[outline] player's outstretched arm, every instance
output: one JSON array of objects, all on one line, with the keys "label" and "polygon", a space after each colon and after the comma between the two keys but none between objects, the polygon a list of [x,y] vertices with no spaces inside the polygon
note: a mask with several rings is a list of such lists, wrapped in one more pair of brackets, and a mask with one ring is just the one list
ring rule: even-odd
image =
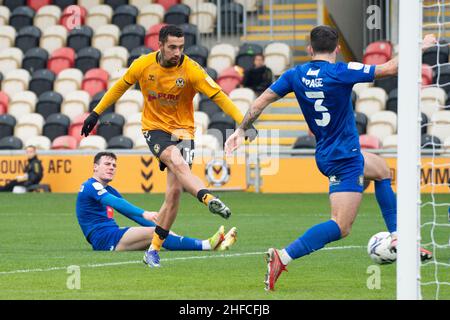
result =
[{"label": "player's outstretched arm", "polygon": [[[233,134],[229,137],[225,143],[225,152],[230,154],[239,147],[242,143],[246,135],[246,131],[254,129],[253,123],[259,116],[267,106],[280,98],[280,97],[269,88],[265,90],[263,94],[256,99],[247,112],[244,117],[240,125]],[[254,134],[253,139],[250,137],[251,142],[256,136]]]},{"label": "player's outstretched arm", "polygon": [[[383,64],[379,65],[376,66],[375,71],[375,78],[380,78],[397,75],[398,71],[398,57],[396,57]],[[437,42],[435,37],[434,34],[427,34],[424,38],[422,42],[422,52],[435,45]]]}]

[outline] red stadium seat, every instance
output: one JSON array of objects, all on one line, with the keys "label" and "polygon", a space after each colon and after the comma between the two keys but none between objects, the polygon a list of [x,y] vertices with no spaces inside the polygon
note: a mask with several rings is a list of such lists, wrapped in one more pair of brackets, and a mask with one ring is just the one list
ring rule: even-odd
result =
[{"label": "red stadium seat", "polygon": [[36,13],[40,8],[44,6],[49,5],[52,3],[52,0],[27,0],[27,6],[31,7]]},{"label": "red stadium seat", "polygon": [[60,136],[55,138],[52,143],[51,148],[51,149],[56,150],[70,150],[77,149],[78,146],[78,142],[76,138],[72,136],[66,135],[62,136]]},{"label": "red stadium seat", "polygon": [[102,91],[107,90],[109,77],[108,73],[104,70],[99,68],[94,68],[96,69],[91,69],[87,71],[82,82],[82,90],[87,91],[92,98],[96,93]]},{"label": "red stadium seat", "polygon": [[422,64],[422,86],[427,86],[433,83],[433,73],[432,69],[429,65],[425,64]]},{"label": "red stadium seat", "polygon": [[155,3],[159,4],[163,6],[166,12],[170,7],[171,7],[175,5],[180,3],[180,0],[157,0],[153,3]]},{"label": "red stadium seat", "polygon": [[155,51],[159,49],[158,43],[159,39],[159,33],[162,28],[166,25],[165,23],[161,23],[159,24],[153,25],[148,31],[145,37],[145,41],[144,42],[145,46]]},{"label": "red stadium seat", "polygon": [[0,114],[2,114],[7,113],[9,101],[9,97],[5,92],[1,91],[0,92]]},{"label": "red stadium seat", "polygon": [[47,63],[47,68],[57,75],[63,70],[69,68],[73,68],[75,61],[75,52],[73,48],[68,47],[64,47],[56,50],[52,53]]},{"label": "red stadium seat", "polygon": [[77,5],[71,5],[67,7],[66,7],[62,13],[60,20],[60,24],[64,26],[69,31],[70,31],[76,27],[82,25],[84,25],[86,16],[87,15],[87,11],[84,7]]},{"label": "red stadium seat", "polygon": [[370,43],[367,47],[365,51],[363,59],[363,63],[371,65],[376,64],[381,64],[386,62],[391,59],[393,50],[391,43],[386,41],[375,41],[377,42]]},{"label": "red stadium seat", "polygon": [[241,73],[233,66],[224,70],[219,76],[217,80],[217,82],[221,87],[224,92],[228,94],[233,90],[238,87],[238,86],[242,81],[243,78]]},{"label": "red stadium seat", "polygon": [[368,135],[360,135],[359,139],[360,143],[362,149],[379,149],[380,147],[380,142],[378,139],[378,138]]},{"label": "red stadium seat", "polygon": [[[81,141],[84,136],[81,136],[81,131],[83,124],[84,120],[89,116],[89,113],[85,113],[75,118],[73,122],[71,124],[69,128],[68,134],[76,139],[77,143],[77,144]],[[92,131],[91,131],[90,135],[95,135],[96,133],[97,127],[96,125]]]}]

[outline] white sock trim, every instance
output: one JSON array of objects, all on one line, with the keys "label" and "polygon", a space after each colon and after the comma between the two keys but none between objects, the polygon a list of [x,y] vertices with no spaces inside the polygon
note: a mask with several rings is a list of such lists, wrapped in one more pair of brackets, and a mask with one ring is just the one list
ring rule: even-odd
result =
[{"label": "white sock trim", "polygon": [[202,250],[205,251],[211,250],[211,245],[209,241],[210,240],[203,240],[202,243]]},{"label": "white sock trim", "polygon": [[281,262],[285,265],[289,264],[293,259],[291,258],[285,249],[283,249],[279,251],[280,258]]}]

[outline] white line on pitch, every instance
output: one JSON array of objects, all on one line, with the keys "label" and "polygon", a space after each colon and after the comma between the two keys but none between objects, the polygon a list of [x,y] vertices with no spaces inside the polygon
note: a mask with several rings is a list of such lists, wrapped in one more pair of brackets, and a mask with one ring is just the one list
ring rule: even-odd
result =
[{"label": "white line on pitch", "polygon": [[[256,255],[261,255],[265,252],[248,252],[246,253],[224,254],[214,255],[192,256],[185,257],[167,258],[162,258],[161,261],[164,262],[164,261],[169,262],[183,260],[208,259],[213,258],[226,258],[247,256]],[[52,271],[67,270],[67,266],[63,267],[53,267],[42,269],[43,268],[31,269],[27,269],[7,271],[1,271],[0,275],[15,274],[23,273],[46,272]],[[114,262],[109,263],[93,264],[81,265],[80,268],[92,268],[133,264],[142,263],[142,260],[136,260],[132,261]],[[339,250],[358,249],[367,248],[364,246],[342,246],[340,247],[330,247],[321,249],[321,251],[334,250]]]}]

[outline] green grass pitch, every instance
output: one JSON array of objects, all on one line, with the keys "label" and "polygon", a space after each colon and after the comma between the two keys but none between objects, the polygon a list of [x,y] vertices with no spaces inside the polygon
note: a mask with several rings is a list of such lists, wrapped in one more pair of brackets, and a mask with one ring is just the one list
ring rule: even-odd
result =
[{"label": "green grass pitch", "polygon": [[[0,299],[238,299],[396,299],[396,264],[379,266],[379,286],[377,287],[369,267],[373,264],[365,251],[369,236],[385,229],[374,195],[365,195],[351,235],[344,239],[330,244],[323,250],[297,260],[288,266],[289,272],[282,274],[274,292],[265,292],[263,282],[266,266],[262,253],[270,247],[283,248],[313,225],[329,219],[328,196],[323,194],[298,195],[278,194],[260,194],[233,192],[219,195],[233,210],[233,216],[226,221],[212,214],[194,198],[185,193],[174,229],[178,234],[207,239],[223,223],[227,230],[233,226],[238,227],[238,242],[229,252],[161,252],[162,269],[149,269],[141,261],[144,252],[93,252],[83,237],[75,216],[75,194],[0,194]],[[422,268],[422,282],[450,282],[449,267],[430,264]],[[164,195],[153,195],[124,195],[129,201],[149,210],[158,210]],[[449,244],[449,227],[426,226],[422,235],[424,242],[430,241],[431,230],[437,243]],[[422,288],[423,298],[435,299],[437,292],[440,299],[450,299],[450,286],[430,284]],[[426,205],[423,209],[422,223],[435,219],[440,223],[448,223],[447,207],[437,207],[436,212]],[[69,289],[67,284],[72,274],[67,268],[73,265],[80,267],[80,289]],[[450,249],[434,248],[437,262],[450,264]],[[133,226],[133,222],[115,213],[120,226]],[[449,194],[436,196],[435,202],[450,202]]]}]

